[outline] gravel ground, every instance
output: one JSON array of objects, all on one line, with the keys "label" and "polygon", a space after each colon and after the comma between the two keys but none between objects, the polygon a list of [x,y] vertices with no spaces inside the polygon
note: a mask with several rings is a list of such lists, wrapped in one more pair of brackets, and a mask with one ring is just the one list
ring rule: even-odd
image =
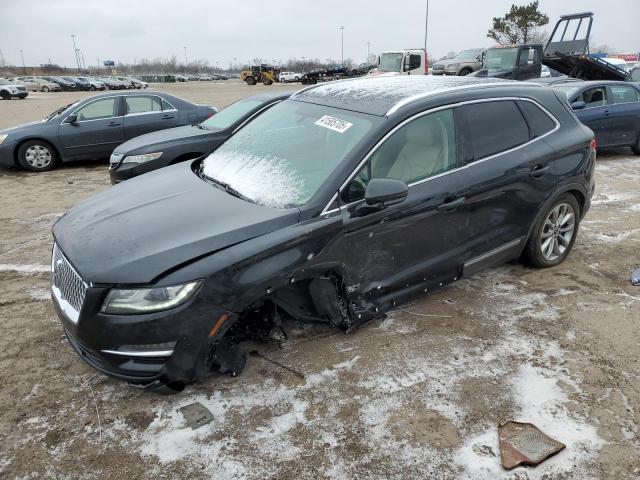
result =
[{"label": "gravel ground", "polygon": [[[287,324],[288,339],[270,338],[255,347],[265,356],[300,371],[304,379],[259,357],[249,357],[245,371],[236,378],[212,376],[172,397],[145,393],[97,373],[82,363],[68,346],[49,299],[48,278],[52,223],[65,211],[92,194],[109,188],[106,164],[84,162],[42,174],[0,170],[0,379],[0,478],[252,478],[305,479],[325,478],[613,479],[640,479],[640,289],[629,284],[630,269],[640,266],[640,159],[625,151],[599,154],[596,178],[598,186],[593,206],[581,227],[572,255],[560,267],[537,271],[514,263],[456,282],[368,324],[352,334],[294,323]],[[535,468],[500,469],[496,425],[510,419],[532,422],[568,446],[564,451]],[[37,119],[81,94],[31,94],[26,101],[0,102],[0,128]],[[187,99],[221,107],[252,92],[275,88],[232,83],[171,85],[163,88]],[[212,411],[215,421],[194,431],[187,427],[179,408],[197,400]]]}]

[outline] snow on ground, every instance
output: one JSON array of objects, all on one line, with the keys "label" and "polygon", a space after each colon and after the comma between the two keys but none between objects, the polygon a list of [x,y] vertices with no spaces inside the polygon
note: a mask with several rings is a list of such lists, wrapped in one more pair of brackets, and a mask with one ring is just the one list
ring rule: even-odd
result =
[{"label": "snow on ground", "polygon": [[0,272],[12,272],[28,274],[37,273],[50,272],[52,268],[48,265],[22,264],[0,264]]}]

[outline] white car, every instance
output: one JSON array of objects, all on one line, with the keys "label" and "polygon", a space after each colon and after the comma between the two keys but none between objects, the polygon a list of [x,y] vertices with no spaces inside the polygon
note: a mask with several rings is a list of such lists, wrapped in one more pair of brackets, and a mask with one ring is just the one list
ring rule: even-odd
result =
[{"label": "white car", "polygon": [[284,72],[280,72],[279,77],[280,82],[292,82],[299,81],[302,75],[301,73],[282,71]]}]

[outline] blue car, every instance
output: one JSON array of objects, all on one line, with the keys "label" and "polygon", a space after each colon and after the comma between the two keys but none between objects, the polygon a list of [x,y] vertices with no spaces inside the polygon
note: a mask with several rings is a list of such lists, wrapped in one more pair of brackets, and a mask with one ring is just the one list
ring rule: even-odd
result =
[{"label": "blue car", "polygon": [[564,92],[574,112],[581,122],[593,130],[599,148],[630,147],[635,155],[640,155],[640,87],[634,83],[619,81],[593,81],[577,82],[556,83],[553,88]]},{"label": "blue car", "polygon": [[60,108],[41,120],[0,131],[0,166],[19,167],[33,171],[45,171],[53,169],[61,162],[73,160],[108,158],[117,146],[132,138],[148,133],[164,129],[200,123],[216,113],[217,108],[194,104],[169,94],[157,92],[150,93],[122,92],[96,95]]}]

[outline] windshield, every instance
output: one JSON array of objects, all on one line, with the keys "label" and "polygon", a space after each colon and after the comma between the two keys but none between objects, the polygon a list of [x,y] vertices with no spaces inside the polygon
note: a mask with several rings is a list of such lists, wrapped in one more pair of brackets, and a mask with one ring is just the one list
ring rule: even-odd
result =
[{"label": "windshield", "polygon": [[253,99],[246,99],[234,103],[211,117],[200,124],[201,127],[215,131],[227,129],[238,121],[250,112],[259,107],[265,102]]},{"label": "windshield", "polygon": [[4,79],[0,79],[0,85],[8,85],[12,84],[12,83]]},{"label": "windshield", "polygon": [[476,58],[481,52],[480,50],[466,50],[461,52],[453,58],[456,60],[472,60]]},{"label": "windshield", "polygon": [[518,53],[518,48],[498,48],[487,50],[485,55],[484,68],[491,70],[513,69],[516,65],[516,60]]},{"label": "windshield", "polygon": [[311,198],[334,170],[373,127],[376,117],[315,104],[287,100],[272,107],[241,129],[204,160],[202,170],[205,176],[226,184],[243,196],[259,204],[276,208],[288,208],[304,204]]},{"label": "windshield", "polygon": [[379,70],[385,72],[400,72],[402,71],[401,67],[402,65],[403,53],[385,53],[380,55]]}]

